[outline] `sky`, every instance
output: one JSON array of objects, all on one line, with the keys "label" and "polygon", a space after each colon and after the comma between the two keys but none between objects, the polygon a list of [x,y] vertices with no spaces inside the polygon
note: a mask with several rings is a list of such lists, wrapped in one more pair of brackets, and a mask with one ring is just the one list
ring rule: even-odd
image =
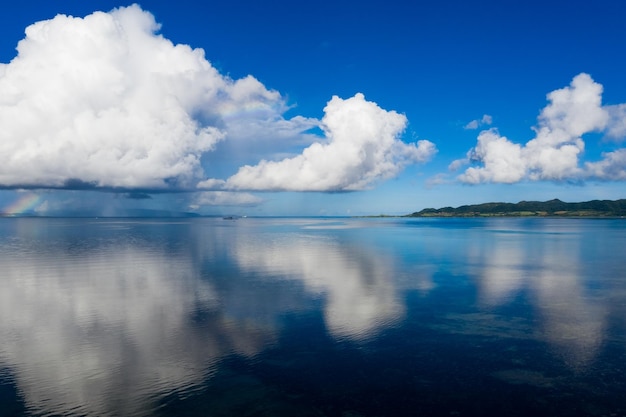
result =
[{"label": "sky", "polygon": [[12,214],[117,216],[141,213],[190,212],[205,215],[289,216],[405,214],[431,207],[457,206],[493,201],[512,202],[558,198],[568,202],[626,198],[626,56],[625,2],[602,0],[593,1],[380,1],[259,2],[250,0],[214,2],[148,0],[140,2],[58,0],[4,3],[0,17],[0,213]]}]

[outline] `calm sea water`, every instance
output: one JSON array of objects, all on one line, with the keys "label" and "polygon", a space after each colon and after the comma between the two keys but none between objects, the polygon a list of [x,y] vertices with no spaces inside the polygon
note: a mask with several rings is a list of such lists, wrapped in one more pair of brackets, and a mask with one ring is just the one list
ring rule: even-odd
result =
[{"label": "calm sea water", "polygon": [[0,219],[0,416],[46,415],[137,416],[626,416],[626,220],[556,219],[194,219],[175,220],[133,219],[9,219]]}]

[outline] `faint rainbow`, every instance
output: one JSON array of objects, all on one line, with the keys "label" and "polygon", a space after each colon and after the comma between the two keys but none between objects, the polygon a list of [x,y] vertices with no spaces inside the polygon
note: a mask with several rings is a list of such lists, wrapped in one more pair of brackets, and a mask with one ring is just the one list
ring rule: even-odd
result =
[{"label": "faint rainbow", "polygon": [[2,210],[1,214],[5,216],[19,215],[34,209],[38,205],[42,198],[36,194],[30,193],[21,197],[11,204]]}]

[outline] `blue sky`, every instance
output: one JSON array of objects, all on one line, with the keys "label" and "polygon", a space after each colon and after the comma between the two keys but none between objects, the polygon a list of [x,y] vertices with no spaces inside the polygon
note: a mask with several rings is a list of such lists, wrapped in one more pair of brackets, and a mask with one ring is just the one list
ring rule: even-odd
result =
[{"label": "blue sky", "polygon": [[334,1],[310,3],[237,1],[201,2],[183,0],[124,3],[105,1],[22,2],[3,6],[0,29],[0,156],[0,207],[4,212],[33,211],[44,215],[64,211],[119,215],[134,209],[193,211],[204,214],[315,215],[405,214],[427,207],[455,206],[480,202],[560,199],[567,201],[626,198],[626,93],[624,48],[626,4],[615,1],[576,2],[502,1]]}]

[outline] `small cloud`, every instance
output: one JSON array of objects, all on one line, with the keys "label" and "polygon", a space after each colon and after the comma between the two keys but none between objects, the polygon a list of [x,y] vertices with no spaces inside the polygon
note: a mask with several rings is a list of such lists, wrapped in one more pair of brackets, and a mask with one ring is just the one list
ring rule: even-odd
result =
[{"label": "small cloud", "polygon": [[439,173],[432,177],[427,180],[426,181],[426,186],[427,188],[431,188],[436,187],[436,186],[445,184],[450,183],[450,179],[449,179],[447,174],[441,173]]},{"label": "small cloud", "polygon": [[448,165],[448,170],[452,172],[456,171],[470,163],[470,162],[469,158],[463,158],[455,160]]},{"label": "small cloud", "polygon": [[468,130],[472,130],[477,129],[479,125],[479,121],[477,120],[473,120],[464,126],[464,129]]},{"label": "small cloud", "polygon": [[469,130],[474,130],[480,128],[478,127],[488,126],[492,124],[492,116],[486,114],[485,113],[481,119],[476,119],[471,121],[464,126],[464,129]]},{"label": "small cloud", "polygon": [[626,180],[626,149],[620,149],[616,151],[604,153],[602,161],[594,162],[589,162],[584,165],[588,176],[593,179],[617,181],[621,181]]}]

